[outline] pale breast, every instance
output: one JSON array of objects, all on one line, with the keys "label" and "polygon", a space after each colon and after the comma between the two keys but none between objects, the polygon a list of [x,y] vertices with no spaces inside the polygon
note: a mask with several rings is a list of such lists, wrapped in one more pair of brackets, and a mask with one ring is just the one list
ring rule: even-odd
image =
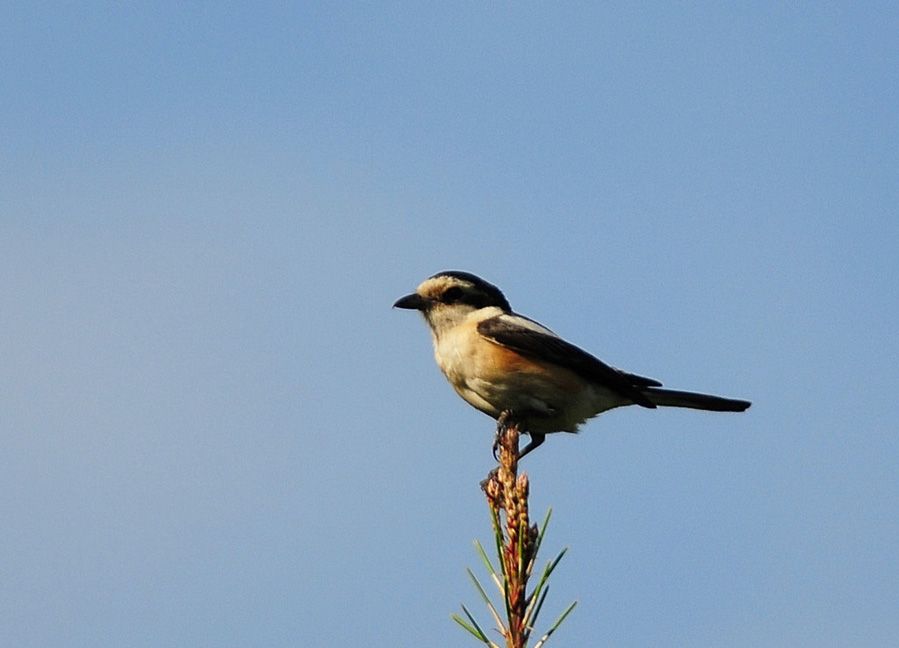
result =
[{"label": "pale breast", "polygon": [[475,408],[495,417],[504,410],[531,411],[549,415],[567,407],[572,399],[577,399],[584,385],[573,373],[558,367],[549,373],[532,360],[480,336],[476,331],[477,321],[471,321],[454,328],[434,340],[435,358],[441,370],[459,395]]},{"label": "pale breast", "polygon": [[472,344],[473,338],[466,331],[467,323],[451,329],[438,338],[434,337],[434,345],[435,359],[441,370],[450,382],[455,386],[464,384],[469,376],[475,371],[476,363],[476,347]]}]

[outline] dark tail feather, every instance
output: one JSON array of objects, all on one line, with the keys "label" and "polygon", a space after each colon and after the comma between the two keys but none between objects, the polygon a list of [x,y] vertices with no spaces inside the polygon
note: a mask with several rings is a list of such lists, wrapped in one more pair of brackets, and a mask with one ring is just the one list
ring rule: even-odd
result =
[{"label": "dark tail feather", "polygon": [[697,409],[711,411],[734,412],[741,412],[750,407],[751,403],[748,401],[732,399],[705,394],[650,387],[641,390],[652,402],[659,406],[666,406]]}]

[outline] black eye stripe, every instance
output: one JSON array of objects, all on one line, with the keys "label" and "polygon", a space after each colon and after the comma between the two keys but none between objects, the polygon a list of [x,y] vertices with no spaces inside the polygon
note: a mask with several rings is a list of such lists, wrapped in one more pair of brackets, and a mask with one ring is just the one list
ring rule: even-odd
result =
[{"label": "black eye stripe", "polygon": [[471,306],[475,308],[481,308],[497,304],[490,296],[477,290],[463,288],[456,286],[452,286],[444,291],[438,299],[441,302],[448,305],[457,304],[463,304]]},{"label": "black eye stripe", "polygon": [[459,287],[451,287],[445,291],[440,299],[446,303],[452,303],[458,301],[463,295],[463,290]]},{"label": "black eye stripe", "polygon": [[[463,283],[466,287],[452,286],[436,299],[444,303],[465,303],[479,308],[489,306],[496,306],[507,312],[511,312],[511,307],[501,291],[494,285],[468,272],[448,270],[432,275],[429,279],[434,279],[444,277],[457,280]],[[462,294],[452,293],[448,300],[445,293],[458,287]]]}]

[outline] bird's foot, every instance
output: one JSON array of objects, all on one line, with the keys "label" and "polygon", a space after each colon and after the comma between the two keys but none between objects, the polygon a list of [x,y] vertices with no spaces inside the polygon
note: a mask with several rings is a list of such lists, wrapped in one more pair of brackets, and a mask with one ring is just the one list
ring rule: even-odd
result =
[{"label": "bird's foot", "polygon": [[499,460],[498,453],[501,443],[503,433],[508,426],[514,424],[514,416],[512,410],[503,410],[497,419],[497,423],[496,432],[492,448],[493,458],[497,461]]}]

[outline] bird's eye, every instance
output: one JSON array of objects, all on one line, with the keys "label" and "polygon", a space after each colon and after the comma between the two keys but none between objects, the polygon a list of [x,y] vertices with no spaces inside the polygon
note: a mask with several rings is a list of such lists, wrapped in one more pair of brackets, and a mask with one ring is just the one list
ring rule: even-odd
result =
[{"label": "bird's eye", "polygon": [[444,291],[442,301],[448,303],[452,303],[459,300],[463,294],[463,290],[458,287],[452,287]]}]

